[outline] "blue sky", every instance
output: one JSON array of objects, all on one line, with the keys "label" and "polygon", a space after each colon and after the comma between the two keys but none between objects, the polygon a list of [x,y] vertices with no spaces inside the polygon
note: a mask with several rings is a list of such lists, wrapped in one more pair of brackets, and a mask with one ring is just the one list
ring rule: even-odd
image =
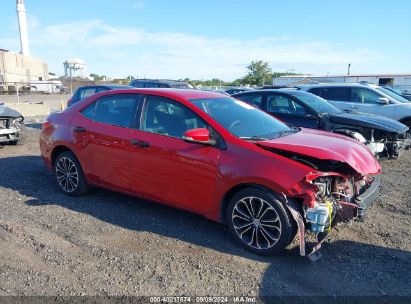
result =
[{"label": "blue sky", "polygon": [[[411,73],[411,0],[382,1],[378,0],[303,0],[297,1],[251,0],[115,0],[111,1],[83,0],[52,1],[46,0],[25,0],[29,23],[30,50],[32,55],[41,58],[48,63],[50,71],[60,75],[64,72],[62,62],[69,58],[80,58],[86,61],[88,73],[104,74],[113,77],[123,77],[130,75],[141,77],[206,79],[213,78],[231,80],[244,76],[247,64],[253,60],[265,60],[276,71],[292,71],[315,74],[345,74],[348,62],[352,64],[352,73]],[[1,24],[0,37],[0,48],[20,51],[15,4],[14,0],[2,0],[0,15]]]}]

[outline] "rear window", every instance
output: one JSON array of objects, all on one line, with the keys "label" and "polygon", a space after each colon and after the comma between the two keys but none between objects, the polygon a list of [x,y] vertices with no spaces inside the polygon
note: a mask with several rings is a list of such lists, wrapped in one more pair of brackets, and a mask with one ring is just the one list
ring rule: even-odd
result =
[{"label": "rear window", "polygon": [[261,94],[257,94],[253,93],[255,94],[245,94],[237,96],[233,96],[247,103],[257,107],[260,108],[261,108],[262,104],[262,99],[263,95]]},{"label": "rear window", "polygon": [[144,82],[138,81],[132,81],[130,84],[130,86],[138,88],[143,88],[144,86]]},{"label": "rear window", "polygon": [[[327,100],[340,101],[350,101],[351,99],[351,91],[349,87],[331,87],[329,88],[323,88],[322,87],[320,96],[323,98]],[[319,94],[312,92],[313,93],[317,95]]]}]

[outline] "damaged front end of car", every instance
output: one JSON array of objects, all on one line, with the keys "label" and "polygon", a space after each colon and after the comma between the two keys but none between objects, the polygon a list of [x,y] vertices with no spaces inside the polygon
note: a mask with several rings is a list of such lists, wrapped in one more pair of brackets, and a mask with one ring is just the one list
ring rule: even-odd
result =
[{"label": "damaged front end of car", "polygon": [[16,143],[20,140],[21,132],[21,127],[24,122],[24,118],[19,112],[14,110],[7,107],[3,104],[0,104],[0,143]]},{"label": "damaged front end of car", "polygon": [[[293,186],[282,193],[284,202],[297,224],[301,256],[307,256],[313,261],[322,256],[318,251],[333,229],[337,225],[355,220],[362,221],[365,217],[366,210],[375,200],[379,194],[380,174],[381,169],[377,161],[370,155],[360,156],[360,150],[351,149],[351,153],[343,155],[326,150],[323,159],[313,155],[318,154],[311,151],[307,154],[290,151],[290,147],[280,149],[272,144],[262,144],[261,146],[270,151],[314,169]],[[307,244],[306,240],[309,235],[314,235],[318,241],[313,245]]]},{"label": "damaged front end of car", "polygon": [[[319,256],[317,252],[320,248],[323,242],[331,232],[334,227],[342,223],[347,223],[352,220],[364,220],[366,210],[371,203],[375,200],[379,193],[380,177],[377,175],[343,174],[336,172],[315,172],[308,175],[299,183],[283,195],[286,200],[286,205],[296,221],[298,227],[300,243],[300,255],[304,256],[306,255],[313,260],[317,259]],[[318,244],[311,248],[307,248],[305,239],[306,232],[313,234],[317,237]],[[298,201],[302,201],[302,204],[297,204]]]},{"label": "damaged front end of car", "polygon": [[390,132],[383,130],[365,129],[360,131],[349,129],[344,129],[343,128],[334,130],[335,133],[342,134],[357,140],[366,145],[373,154],[380,159],[389,158],[397,158],[403,154],[403,153],[411,148],[411,137],[407,129],[403,130],[400,132]]},{"label": "damaged front end of car", "polygon": [[410,148],[411,144],[409,129],[406,125],[392,119],[375,115],[355,113],[343,113],[339,114],[333,115],[328,118],[331,125],[329,130],[335,133],[344,135],[357,140],[367,146],[374,156],[380,159],[387,158],[397,158],[404,152]]}]

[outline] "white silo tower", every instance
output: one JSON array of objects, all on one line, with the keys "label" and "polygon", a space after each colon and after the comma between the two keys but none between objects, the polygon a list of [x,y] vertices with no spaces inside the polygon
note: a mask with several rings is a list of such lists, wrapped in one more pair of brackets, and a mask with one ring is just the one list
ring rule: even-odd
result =
[{"label": "white silo tower", "polygon": [[16,0],[16,6],[17,10],[19,27],[20,35],[21,49],[21,53],[28,56],[30,55],[29,48],[28,30],[27,21],[26,11],[23,0]]}]

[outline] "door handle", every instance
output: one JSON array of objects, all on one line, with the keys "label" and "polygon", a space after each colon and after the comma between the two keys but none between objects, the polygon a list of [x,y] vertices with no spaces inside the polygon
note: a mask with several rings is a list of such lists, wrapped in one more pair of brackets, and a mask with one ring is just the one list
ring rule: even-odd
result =
[{"label": "door handle", "polygon": [[83,127],[77,126],[76,125],[73,129],[74,132],[79,133],[83,133],[87,131],[87,129]]},{"label": "door handle", "polygon": [[151,144],[145,141],[142,141],[134,139],[133,139],[129,141],[131,142],[130,143],[135,146],[144,148],[148,148],[150,145]]}]

